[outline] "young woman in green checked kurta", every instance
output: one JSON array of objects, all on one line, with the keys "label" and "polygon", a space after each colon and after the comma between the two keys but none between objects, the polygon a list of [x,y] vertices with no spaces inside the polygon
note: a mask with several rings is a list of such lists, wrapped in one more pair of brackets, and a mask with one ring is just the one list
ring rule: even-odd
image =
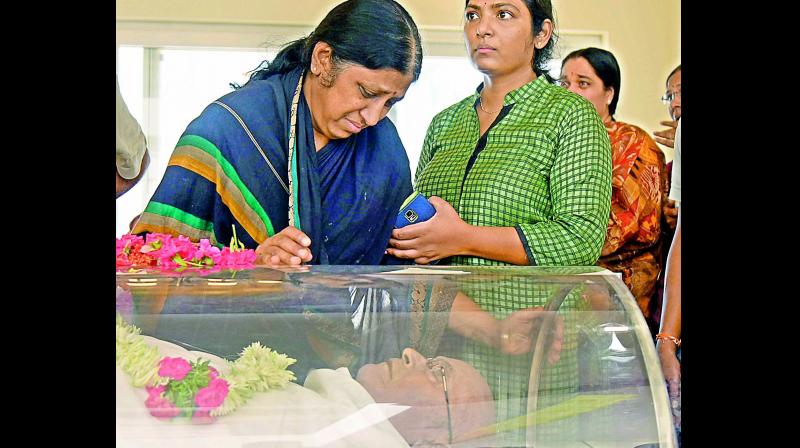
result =
[{"label": "young woman in green checked kurta", "polygon": [[[466,0],[464,15],[464,30],[469,58],[485,78],[474,94],[438,113],[429,126],[415,178],[415,189],[429,198],[437,213],[429,220],[394,230],[386,253],[424,265],[439,259],[441,264],[583,266],[596,264],[605,240],[611,202],[611,148],[608,135],[596,110],[589,101],[555,85],[545,67],[555,45],[555,23],[550,0]],[[538,392],[537,407],[542,408],[563,403],[580,392],[577,322],[585,306],[580,287],[570,290],[558,310],[565,329],[559,362],[532,371],[533,353],[509,355],[472,340],[441,345],[438,353],[467,360],[488,380],[496,403],[498,444],[505,446],[524,446],[544,442],[556,446],[562,438],[578,431],[569,420],[529,428],[518,419],[528,413],[529,397]],[[466,279],[458,282],[459,288],[481,308],[500,320],[517,310],[543,306],[557,294],[558,285],[530,276],[489,283]],[[537,390],[529,391],[529,378],[535,374],[540,377]]]},{"label": "young woman in green checked kurta", "polygon": [[416,174],[415,189],[428,197],[437,211],[431,220],[393,230],[388,253],[421,264],[443,259],[442,264],[481,265],[595,265],[604,243],[610,209],[611,187],[611,151],[608,136],[598,115],[591,104],[579,96],[555,86],[545,69],[555,44],[554,22],[550,0],[507,0],[501,3],[490,0],[466,0],[464,29],[467,49],[474,66],[484,74],[484,81],[473,94],[436,115],[429,126]]}]

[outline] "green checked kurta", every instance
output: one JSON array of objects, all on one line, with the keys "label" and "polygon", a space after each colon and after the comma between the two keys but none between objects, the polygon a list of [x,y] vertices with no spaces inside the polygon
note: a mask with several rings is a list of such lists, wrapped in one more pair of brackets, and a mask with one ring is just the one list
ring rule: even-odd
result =
[{"label": "green checked kurta", "polygon": [[[552,85],[542,76],[506,95],[500,120],[487,131],[487,141],[467,174],[467,166],[480,140],[477,110],[478,92],[439,113],[429,126],[416,175],[416,190],[427,196],[440,196],[452,205],[465,222],[480,226],[515,227],[531,265],[574,266],[595,264],[605,241],[611,201],[611,149],[607,131],[591,103],[565,89]],[[460,344],[443,348],[444,354],[466,361],[478,369],[490,385],[495,399],[498,422],[504,425],[527,413],[532,354],[515,356],[501,354],[495,349],[467,339]],[[580,307],[580,292],[576,289],[558,310],[565,329],[560,361],[552,366],[546,364],[541,372],[538,407],[542,408],[569,400],[578,390],[578,341],[575,333]],[[486,283],[466,280],[459,282],[459,288],[498,320],[514,311],[533,306],[543,306],[558,287],[531,277]],[[527,444],[526,427],[498,430],[497,439],[503,446],[523,446]],[[538,440],[545,440],[554,435],[573,434],[577,429],[561,421],[537,427]],[[509,263],[477,257],[454,256],[448,263],[466,265],[505,265]]]},{"label": "green checked kurta", "polygon": [[[436,195],[449,202],[467,224],[482,226],[516,227],[531,265],[557,265],[562,266],[595,265],[604,243],[610,211],[611,189],[611,149],[607,132],[591,103],[579,96],[547,82],[544,77],[540,77],[505,96],[504,107],[512,106],[506,116],[489,130],[487,142],[465,179],[466,167],[479,139],[479,121],[475,107],[479,93],[477,92],[436,115],[428,129],[416,175],[416,190],[427,196]],[[507,263],[475,257],[455,256],[449,263],[467,265],[498,265]]]}]

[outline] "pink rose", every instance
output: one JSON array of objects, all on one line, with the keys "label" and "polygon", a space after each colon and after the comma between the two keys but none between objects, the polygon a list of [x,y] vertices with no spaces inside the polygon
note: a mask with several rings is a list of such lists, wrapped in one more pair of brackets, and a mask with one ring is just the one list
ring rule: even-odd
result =
[{"label": "pink rose", "polygon": [[170,419],[178,416],[181,412],[175,405],[165,398],[151,396],[145,401],[145,404],[149,410],[152,416],[162,419]]},{"label": "pink rose", "polygon": [[229,392],[228,383],[224,379],[216,378],[210,381],[207,387],[199,389],[195,396],[195,403],[202,409],[212,409],[218,407],[223,403]]},{"label": "pink rose", "polygon": [[209,367],[209,376],[211,380],[218,378],[219,374],[219,372],[214,367],[210,366]]},{"label": "pink rose", "polygon": [[148,394],[148,400],[151,399],[155,399],[161,397],[161,396],[165,390],[165,386],[163,385],[159,385],[161,386],[154,387],[150,386],[146,386],[145,388]]},{"label": "pink rose", "polygon": [[178,358],[164,357],[159,364],[158,376],[167,377],[180,381],[191,371],[191,366],[189,362],[182,358]]}]

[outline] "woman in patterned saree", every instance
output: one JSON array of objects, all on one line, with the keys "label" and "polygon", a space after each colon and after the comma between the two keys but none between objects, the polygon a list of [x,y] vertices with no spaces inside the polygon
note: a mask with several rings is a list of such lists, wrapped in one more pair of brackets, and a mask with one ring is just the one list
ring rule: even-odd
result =
[{"label": "woman in patterned saree", "polygon": [[595,106],[608,132],[612,148],[612,200],[606,240],[598,264],[612,271],[622,273],[622,279],[631,291],[652,330],[657,328],[657,321],[652,314],[650,303],[661,268],[661,216],[664,197],[662,185],[666,183],[665,158],[662,152],[647,132],[634,125],[615,120],[614,116],[619,98],[621,79],[619,66],[613,54],[605,50],[596,48],[587,48],[572,52],[563,59],[561,82],[563,87],[588,99]]},{"label": "woman in patterned saree", "polygon": [[467,0],[465,10],[464,31],[468,52],[474,66],[484,74],[484,81],[473,94],[436,115],[429,126],[417,170],[415,188],[429,198],[437,213],[431,220],[393,230],[389,254],[422,263],[448,258],[444,263],[474,265],[592,265],[597,261],[605,236],[611,193],[611,153],[607,135],[597,114],[587,101],[552,84],[545,66],[555,45],[553,11],[549,0],[512,0],[501,3]]},{"label": "woman in patterned saree", "polygon": [[132,233],[155,232],[186,235],[195,241],[205,237],[218,246],[227,245],[235,234],[246,248],[257,248],[257,263],[296,265],[306,262],[322,264],[381,264],[399,205],[411,191],[409,160],[394,125],[385,117],[394,103],[400,100],[421,71],[422,51],[418,29],[407,12],[396,1],[374,0],[349,0],[335,7],[309,36],[290,43],[265,67],[259,67],[244,86],[214,101],[187,128],[177,144],[161,182]]}]

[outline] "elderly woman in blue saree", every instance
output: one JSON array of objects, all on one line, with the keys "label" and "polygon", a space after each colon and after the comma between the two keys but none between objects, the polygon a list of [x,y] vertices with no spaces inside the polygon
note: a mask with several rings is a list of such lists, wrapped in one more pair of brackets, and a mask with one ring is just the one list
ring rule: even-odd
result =
[{"label": "elderly woman in blue saree", "polygon": [[170,159],[165,175],[131,233],[154,232],[185,235],[196,241],[205,237],[218,246],[227,246],[234,236],[247,248],[256,248],[259,263],[293,265],[309,262],[316,264],[381,264],[396,215],[404,199],[411,193],[411,178],[408,158],[393,123],[385,118],[393,104],[400,100],[421,71],[422,50],[418,30],[408,13],[393,0],[349,0],[335,7],[309,36],[290,43],[266,67],[254,70],[247,84],[211,103],[185,130]]}]

